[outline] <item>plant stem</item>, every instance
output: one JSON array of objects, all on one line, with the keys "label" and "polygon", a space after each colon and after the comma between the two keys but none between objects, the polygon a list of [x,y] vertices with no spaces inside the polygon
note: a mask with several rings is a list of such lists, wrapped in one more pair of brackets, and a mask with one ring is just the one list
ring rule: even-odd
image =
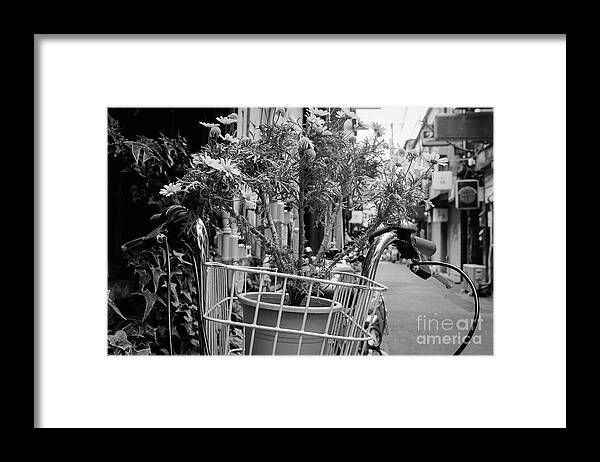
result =
[{"label": "plant stem", "polygon": [[267,195],[261,191],[261,200],[263,204],[263,209],[270,231],[271,229],[272,236],[274,243],[277,247],[281,247],[281,241],[274,222],[272,216],[269,206],[268,199]]},{"label": "plant stem", "polygon": [[278,247],[268,240],[269,239],[248,222],[248,221],[244,216],[237,213],[231,206],[227,204],[223,204],[223,207],[237,220],[241,221],[247,228],[250,232],[258,238],[265,247],[272,250],[277,266],[280,271],[284,272],[286,271],[284,263]]},{"label": "plant stem", "polygon": [[303,265],[304,251],[304,241],[305,237],[304,222],[304,177],[302,159],[302,152],[301,155],[299,169],[299,182],[298,205],[298,221],[299,225],[298,240],[298,252],[297,269],[300,271]]},{"label": "plant stem", "polygon": [[338,201],[333,207],[332,213],[327,216],[326,220],[325,229],[325,233],[315,260],[315,266],[319,266],[324,258],[327,247],[331,239],[332,230],[335,226],[335,223],[340,206]]}]

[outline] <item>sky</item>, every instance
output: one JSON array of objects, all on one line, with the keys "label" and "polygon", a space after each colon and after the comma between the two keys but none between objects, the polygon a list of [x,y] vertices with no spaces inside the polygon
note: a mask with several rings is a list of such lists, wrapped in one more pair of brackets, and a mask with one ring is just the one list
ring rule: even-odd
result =
[{"label": "sky", "polygon": [[[393,146],[403,146],[406,140],[416,137],[420,126],[419,120],[421,120],[425,114],[427,107],[421,106],[386,106],[388,107],[361,109],[357,109],[356,113],[359,118],[367,124],[377,122],[383,125],[386,130],[384,137],[392,146],[392,135],[393,137]],[[372,135],[372,130],[359,130],[357,136],[359,140]]]}]

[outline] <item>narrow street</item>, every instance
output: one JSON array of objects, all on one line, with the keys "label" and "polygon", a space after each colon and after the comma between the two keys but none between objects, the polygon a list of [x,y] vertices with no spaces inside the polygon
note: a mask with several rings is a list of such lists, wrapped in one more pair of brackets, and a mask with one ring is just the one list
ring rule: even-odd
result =
[{"label": "narrow street", "polygon": [[[425,280],[415,276],[404,264],[381,261],[378,269],[376,280],[389,288],[384,296],[388,314],[388,334],[383,337],[382,347],[385,352],[392,355],[450,355],[458,348],[471,325],[474,305],[471,296],[462,292],[462,284],[456,284],[453,288],[447,289],[433,277]],[[467,355],[493,355],[493,297],[480,298],[481,314],[479,324],[470,343],[462,354]]]}]

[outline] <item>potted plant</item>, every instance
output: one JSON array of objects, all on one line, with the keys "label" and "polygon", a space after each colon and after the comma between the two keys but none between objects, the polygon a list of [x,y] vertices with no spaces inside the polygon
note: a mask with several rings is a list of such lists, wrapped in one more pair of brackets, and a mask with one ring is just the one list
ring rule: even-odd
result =
[{"label": "potted plant", "polygon": [[[250,136],[237,137],[237,114],[217,118],[215,122],[199,122],[209,133],[209,141],[193,158],[192,167],[180,178],[162,189],[161,194],[187,207],[193,217],[220,216],[225,224],[251,236],[261,244],[269,255],[269,265],[280,274],[306,277],[327,282],[337,264],[349,254],[362,251],[368,246],[371,235],[381,226],[410,219],[414,207],[427,199],[422,183],[440,160],[435,156],[426,157],[426,165],[414,166],[420,155],[417,151],[391,147],[384,140],[384,129],[378,124],[371,124],[372,135],[359,143],[353,131],[357,123],[364,125],[355,115],[342,110],[331,112],[314,108],[308,109],[304,121],[291,119],[284,108],[269,109],[267,120],[258,125]],[[366,204],[373,204],[376,213],[358,238],[331,259],[327,258],[333,228],[340,209],[358,209]],[[303,310],[308,288],[305,280],[291,278],[286,285],[284,312],[291,314],[287,322],[296,325],[298,321],[296,314]],[[312,257],[306,259],[304,215],[305,210],[312,212],[315,222],[324,226],[324,238]],[[277,224],[283,211],[281,203],[297,218],[298,232],[294,242],[287,242],[280,234]],[[238,295],[246,319],[255,316],[256,292]],[[259,306],[261,312],[268,313],[272,305],[280,306],[279,296],[264,296]],[[317,315],[330,307],[331,302],[324,304],[319,297],[311,297],[316,305],[307,309]],[[273,318],[258,320],[272,326]]]}]

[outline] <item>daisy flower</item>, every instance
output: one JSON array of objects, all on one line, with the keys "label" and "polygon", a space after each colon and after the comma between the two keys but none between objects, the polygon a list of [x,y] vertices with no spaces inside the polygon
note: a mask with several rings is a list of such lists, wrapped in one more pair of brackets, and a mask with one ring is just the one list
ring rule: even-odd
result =
[{"label": "daisy flower", "polygon": [[307,118],[307,122],[314,127],[318,127],[322,126],[325,122],[325,120],[320,118],[313,114],[312,114],[308,117]]},{"label": "daisy flower", "polygon": [[226,176],[232,179],[234,175],[237,176],[241,175],[241,172],[237,167],[235,163],[232,163],[230,159],[220,159],[219,162],[220,166],[219,170],[221,170],[225,175]]},{"label": "daisy flower", "polygon": [[370,127],[364,123],[360,118],[357,118],[357,127],[362,128],[368,129]]},{"label": "daisy flower", "polygon": [[199,124],[207,128],[219,127],[218,126],[218,124],[213,123],[199,122]]},{"label": "daisy flower", "polygon": [[397,153],[392,155],[391,155],[390,159],[396,167],[397,166],[401,166],[404,164],[405,160],[402,155],[401,155]]},{"label": "daisy flower", "polygon": [[299,143],[299,147],[303,149],[314,149],[314,143],[307,137],[304,136],[300,138]]},{"label": "daisy flower", "polygon": [[385,133],[385,128],[380,124],[376,122],[374,122],[371,124],[371,128],[374,130],[376,137],[382,137]]},{"label": "daisy flower", "polygon": [[230,118],[230,116],[226,116],[228,117],[217,117],[216,120],[224,125],[229,125],[235,123],[236,123],[237,119]]},{"label": "daisy flower", "polygon": [[216,170],[220,170],[220,162],[216,159],[211,158],[209,155],[205,155],[202,160],[204,161],[205,165],[206,165],[211,168]]},{"label": "daisy flower", "polygon": [[416,149],[408,149],[410,150],[406,151],[407,157],[411,160],[415,160],[419,155],[419,151]]},{"label": "daisy flower", "polygon": [[316,116],[325,116],[329,115],[329,111],[321,110],[320,110],[316,108],[310,108],[309,110],[311,114],[312,114]]},{"label": "daisy flower", "polygon": [[171,183],[169,184],[164,186],[159,192],[160,194],[165,196],[168,197],[172,195],[176,194],[180,192],[183,186],[179,183]]},{"label": "daisy flower", "polygon": [[446,157],[442,158],[441,159],[439,154],[435,152],[433,153],[424,153],[423,155],[426,161],[430,163],[432,165],[436,165],[447,166],[448,164],[448,158]]},{"label": "daisy flower", "polygon": [[240,142],[240,140],[230,134],[226,134],[223,138],[223,136],[220,136],[224,141],[235,144]]}]

